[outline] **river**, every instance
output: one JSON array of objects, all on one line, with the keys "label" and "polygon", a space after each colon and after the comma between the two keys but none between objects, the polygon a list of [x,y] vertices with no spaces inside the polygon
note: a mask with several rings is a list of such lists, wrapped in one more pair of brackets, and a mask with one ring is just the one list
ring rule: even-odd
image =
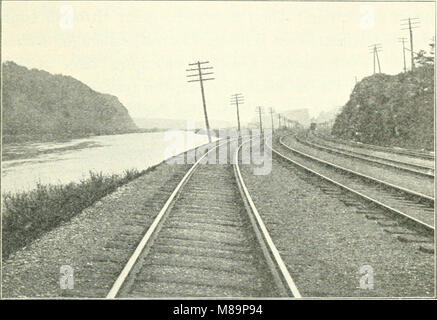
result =
[{"label": "river", "polygon": [[154,165],[171,156],[208,142],[207,136],[183,131],[168,131],[166,132],[140,133],[116,135],[98,136],[61,142],[13,144],[3,146],[2,177],[2,193],[26,191],[34,188],[38,182],[45,184],[63,184],[80,180],[89,176],[89,171],[100,172],[105,174],[122,173],[127,169],[135,169],[142,170]]}]

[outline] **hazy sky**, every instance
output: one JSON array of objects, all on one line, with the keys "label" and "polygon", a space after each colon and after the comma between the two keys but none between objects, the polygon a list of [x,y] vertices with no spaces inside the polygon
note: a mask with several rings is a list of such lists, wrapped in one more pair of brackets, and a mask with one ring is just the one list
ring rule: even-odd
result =
[{"label": "hazy sky", "polygon": [[208,110],[211,120],[235,120],[235,108],[229,105],[229,96],[233,93],[244,93],[246,103],[241,108],[241,119],[246,120],[253,118],[255,106],[273,107],[278,111],[307,107],[313,115],[323,110],[346,104],[356,78],[360,79],[373,73],[372,55],[368,51],[368,45],[381,42],[383,50],[380,55],[382,73],[394,74],[401,72],[403,65],[401,44],[397,42],[398,37],[409,35],[400,28],[400,19],[410,16],[420,18],[420,28],[414,30],[414,50],[427,49],[434,32],[434,3],[381,3],[249,2],[125,2],[107,1],[61,2],[55,1],[15,2],[2,1],[2,59],[14,61],[29,68],[43,69],[49,72],[73,76],[97,91],[116,95],[128,109],[132,117],[152,117],[199,120],[203,117],[199,83],[186,83],[188,63],[207,59],[214,68],[216,80],[206,82],[205,87]]}]

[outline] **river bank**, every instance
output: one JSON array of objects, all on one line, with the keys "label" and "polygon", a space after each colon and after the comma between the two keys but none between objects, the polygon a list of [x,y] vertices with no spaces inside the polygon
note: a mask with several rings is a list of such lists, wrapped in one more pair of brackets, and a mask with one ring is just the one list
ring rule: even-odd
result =
[{"label": "river bank", "polygon": [[[187,164],[172,165],[164,161],[153,169],[125,184],[96,202],[73,217],[68,221],[63,222],[57,227],[45,233],[24,247],[11,254],[7,259],[3,259],[2,268],[2,292],[4,298],[34,297],[105,297],[117,275],[130,255],[133,248],[148,228],[169,196],[191,165]],[[60,266],[70,266],[74,271],[74,288],[70,290],[59,288]],[[171,159],[188,158],[185,151]]]},{"label": "river bank", "polygon": [[125,170],[135,169],[140,171],[157,164],[165,159],[207,142],[207,136],[185,131],[167,131],[163,132],[140,133],[100,136],[95,136],[90,138],[74,139],[62,142],[13,144],[3,146],[2,152],[3,156],[2,163],[2,194],[29,191],[36,188],[37,184],[48,185],[59,185],[74,182],[78,183],[89,176],[90,171],[107,175],[118,174],[123,174]]},{"label": "river bank", "polygon": [[130,130],[121,132],[105,133],[91,133],[69,132],[59,133],[31,134],[22,134],[14,135],[2,134],[2,146],[13,144],[29,143],[60,142],[67,142],[71,140],[76,139],[90,138],[98,136],[116,135],[125,134],[139,133],[162,132],[167,131],[170,129],[162,128],[139,128],[135,130]]},{"label": "river bank", "polygon": [[78,183],[73,182],[66,185],[44,185],[38,184],[36,189],[27,192],[23,192],[16,194],[7,194],[3,195],[2,207],[2,254],[3,258],[7,258],[10,254],[25,246],[45,232],[54,229],[62,223],[68,221],[84,209],[90,206],[103,197],[113,192],[118,188],[127,183],[155,169],[154,165],[146,170],[139,171],[137,170],[128,170],[122,175],[116,175],[116,174],[104,176],[103,174],[91,172],[89,178],[85,179]]}]

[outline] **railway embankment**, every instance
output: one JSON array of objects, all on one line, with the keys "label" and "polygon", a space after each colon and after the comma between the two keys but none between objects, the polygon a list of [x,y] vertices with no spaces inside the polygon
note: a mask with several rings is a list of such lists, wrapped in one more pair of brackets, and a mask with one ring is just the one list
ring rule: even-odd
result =
[{"label": "railway embankment", "polygon": [[44,233],[49,231],[66,222],[86,208],[90,206],[105,196],[113,192],[119,187],[133,180],[150,171],[154,170],[155,166],[143,171],[133,170],[126,170],[123,175],[104,175],[101,173],[90,172],[90,176],[77,183],[73,182],[65,185],[45,185],[38,183],[35,189],[18,193],[9,193],[3,194],[2,211],[2,257],[6,258],[12,253],[27,245]]},{"label": "railway embankment", "polygon": [[[111,193],[102,198],[70,219],[59,224],[59,225],[10,255],[2,264],[2,289],[3,297],[60,297],[64,296],[85,297],[104,297],[126,261],[162,206],[190,166],[189,164],[173,165],[163,162],[152,170],[121,186]],[[66,270],[72,270],[74,274],[74,289],[68,290],[60,288],[60,280],[62,275],[60,271],[62,266],[68,266]],[[185,153],[178,156],[185,157]]]},{"label": "railway embankment", "polygon": [[[274,154],[271,173],[264,175],[255,175],[253,164],[240,164],[242,178],[265,226],[287,270],[303,297],[356,297],[360,296],[381,297],[428,297],[434,294],[434,258],[432,250],[423,250],[430,246],[432,240],[413,231],[384,214],[381,210],[324,181]],[[271,283],[266,267],[260,268],[262,259],[239,197],[230,165],[201,164],[184,187],[185,191],[177,196],[168,216],[146,256],[141,254],[142,263],[131,276],[133,280],[126,287],[133,289],[120,295],[133,297],[202,295],[209,296],[277,296],[265,286]],[[153,225],[171,194],[194,162],[191,156],[182,154],[174,158],[180,160],[190,158],[181,165],[171,165],[165,162],[114,191],[78,214],[11,255],[2,264],[3,297],[106,297],[147,231]],[[61,286],[63,280],[70,275],[74,282],[69,290]],[[365,286],[367,282],[368,276],[372,276],[372,287]],[[281,148],[275,138],[273,148]],[[238,279],[246,279],[239,287]],[[237,254],[241,251],[249,258]]]}]

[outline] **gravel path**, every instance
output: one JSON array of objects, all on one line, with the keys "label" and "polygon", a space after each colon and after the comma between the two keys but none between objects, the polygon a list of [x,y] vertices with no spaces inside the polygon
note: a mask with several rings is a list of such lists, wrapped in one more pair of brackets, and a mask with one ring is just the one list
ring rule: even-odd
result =
[{"label": "gravel path", "polygon": [[298,150],[318,158],[341,166],[346,168],[378,179],[383,181],[427,195],[434,197],[434,182],[430,179],[425,179],[403,172],[396,171],[385,168],[378,167],[367,162],[356,159],[353,159],[339,155],[330,153],[307,146],[299,142],[292,136],[287,136],[283,138],[283,142],[287,145]]},{"label": "gravel path", "polygon": [[[430,297],[434,295],[434,255],[419,250],[420,243],[399,241],[397,237],[387,232],[385,228],[379,225],[380,221],[368,219],[359,206],[348,206],[333,195],[326,194],[316,186],[308,183],[304,175],[289,165],[274,159],[271,175],[254,176],[250,165],[242,165],[243,177],[256,205],[298,288],[304,297],[355,297],[362,296],[385,297]],[[360,268],[365,265],[370,265],[374,271],[374,286],[372,290],[360,289]]]},{"label": "gravel path", "polygon": [[[170,165],[164,162],[145,175],[123,186],[85,210],[68,222],[49,232],[26,247],[11,255],[2,265],[2,298],[31,297],[105,297],[116,278],[139,241],[179,181],[191,165]],[[60,289],[60,267],[64,265],[72,266],[74,273],[74,289]]]}]

